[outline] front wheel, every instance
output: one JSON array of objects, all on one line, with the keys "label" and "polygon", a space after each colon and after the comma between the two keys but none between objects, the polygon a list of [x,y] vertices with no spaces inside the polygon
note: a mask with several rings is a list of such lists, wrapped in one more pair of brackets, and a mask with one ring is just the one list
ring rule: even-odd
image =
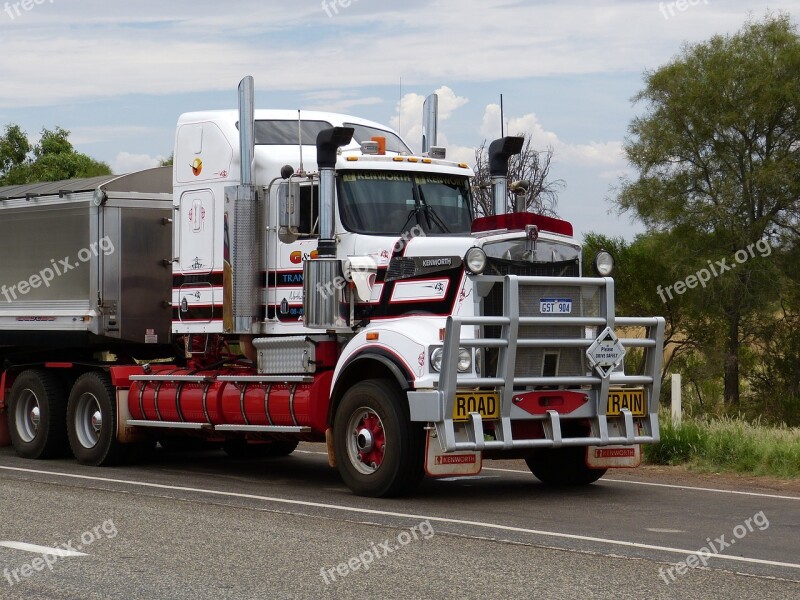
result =
[{"label": "front wheel", "polygon": [[526,459],[526,464],[534,475],[544,484],[555,486],[571,486],[588,485],[598,480],[606,473],[607,469],[591,469],[586,464],[586,447],[570,447],[538,449]]},{"label": "front wheel", "polygon": [[70,445],[75,456],[80,463],[93,466],[111,465],[121,461],[124,446],[117,441],[116,408],[115,392],[107,373],[89,372],[78,377],[71,391],[67,408],[67,429]]},{"label": "front wheel", "polygon": [[394,382],[387,380],[367,380],[357,384],[347,391],[337,409],[334,421],[334,447],[338,469],[345,484],[357,495],[376,497],[400,496],[412,492],[424,476],[424,431],[421,423],[411,423],[404,407],[405,397]]}]

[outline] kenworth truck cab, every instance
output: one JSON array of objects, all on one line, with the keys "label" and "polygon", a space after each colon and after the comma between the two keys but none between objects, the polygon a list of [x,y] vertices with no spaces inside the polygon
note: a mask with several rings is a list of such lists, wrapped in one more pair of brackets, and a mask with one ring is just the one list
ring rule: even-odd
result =
[{"label": "kenworth truck cab", "polygon": [[[362,119],[325,112],[253,110],[252,78],[240,83],[240,110],[185,113],[178,122],[173,173],[171,257],[150,257],[171,270],[172,341],[179,344],[182,354],[173,361],[114,361],[55,366],[73,370],[73,388],[60,391],[72,450],[82,463],[113,463],[125,449],[154,440],[201,439],[220,443],[232,455],[280,456],[291,453],[301,440],[327,442],[329,460],[353,492],[376,497],[410,493],[423,477],[476,475],[484,458],[523,458],[537,478],[548,484],[589,484],[610,468],[638,466],[641,444],[659,441],[657,417],[664,319],[617,317],[612,277],[584,277],[581,250],[566,221],[524,212],[506,214],[508,158],[521,150],[521,138],[501,138],[489,146],[495,215],[476,217],[472,210],[470,166],[449,161],[435,143],[435,112],[427,111],[425,150],[417,155],[390,129]],[[39,368],[13,369],[3,376],[29,383],[6,393],[12,442],[20,454],[37,458],[32,448],[48,402],[48,389],[30,384],[32,375],[49,369],[44,361]],[[627,348],[643,348],[641,373],[625,373],[624,356]],[[598,257],[598,271],[608,276],[613,262],[607,253]],[[645,330],[644,338],[616,332],[617,328]],[[151,289],[153,301],[171,290]]]}]

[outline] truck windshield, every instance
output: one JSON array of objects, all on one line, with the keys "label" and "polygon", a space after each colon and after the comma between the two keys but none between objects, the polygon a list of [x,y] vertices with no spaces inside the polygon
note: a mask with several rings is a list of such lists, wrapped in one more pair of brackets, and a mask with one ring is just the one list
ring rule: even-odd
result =
[{"label": "truck windshield", "polygon": [[344,172],[339,179],[339,200],[340,212],[345,229],[357,233],[379,235],[397,235],[419,225],[427,234],[467,234],[471,231],[472,213],[468,178],[444,174],[371,171],[361,172]]}]

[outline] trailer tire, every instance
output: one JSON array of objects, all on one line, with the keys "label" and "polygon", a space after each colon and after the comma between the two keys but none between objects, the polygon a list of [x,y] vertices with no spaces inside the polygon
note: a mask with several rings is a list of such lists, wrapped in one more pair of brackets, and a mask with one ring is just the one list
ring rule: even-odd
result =
[{"label": "trailer tire", "polygon": [[587,485],[593,483],[602,477],[608,469],[591,469],[586,464],[586,448],[581,446],[570,446],[570,447],[538,449],[531,455],[524,460],[531,471],[542,483],[552,486],[574,486]]},{"label": "trailer tire", "polygon": [[229,457],[238,459],[255,458],[275,458],[288,456],[298,447],[299,440],[285,441],[275,441],[268,443],[251,444],[244,440],[228,440],[221,445],[223,450]]},{"label": "trailer tire", "polygon": [[409,494],[416,488],[424,476],[424,431],[422,423],[412,423],[404,409],[404,396],[396,384],[390,380],[376,379],[359,382],[346,392],[337,408],[333,426],[334,444],[337,467],[345,484],[357,495],[376,497],[389,497]]},{"label": "trailer tire", "polygon": [[72,388],[67,406],[67,431],[71,448],[77,460],[84,465],[97,466],[106,466],[115,464],[121,461],[125,454],[126,447],[117,441],[116,404],[115,392],[108,375],[103,372],[88,372],[79,377]]},{"label": "trailer tire", "polygon": [[67,455],[69,448],[67,441],[66,420],[66,395],[58,379],[50,372],[38,369],[24,371],[16,379],[10,391],[10,399],[8,409],[8,422],[9,434],[14,448],[18,455],[24,458],[39,459],[53,458]]}]

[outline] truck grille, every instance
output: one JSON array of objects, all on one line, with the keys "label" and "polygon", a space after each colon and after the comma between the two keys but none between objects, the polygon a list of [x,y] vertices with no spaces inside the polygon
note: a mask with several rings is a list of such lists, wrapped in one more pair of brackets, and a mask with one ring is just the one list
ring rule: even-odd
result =
[{"label": "truck grille", "polygon": [[[519,305],[520,316],[585,317],[599,317],[601,295],[596,288],[567,286],[525,286]],[[583,349],[573,348],[544,347],[540,348],[518,348],[516,359],[515,377],[574,376],[584,375],[590,370]],[[579,266],[577,260],[545,263],[527,263],[490,258],[485,274],[502,276],[509,275],[551,277],[579,277]],[[519,338],[582,338],[585,334],[583,329],[574,326],[520,326]],[[502,285],[496,283],[483,301],[483,315],[488,316],[501,316],[503,312],[503,298]],[[544,298],[571,299],[573,311],[568,315],[541,315],[540,300]],[[501,338],[501,328],[486,326],[483,336]],[[492,373],[496,362],[489,352],[486,363]]]}]

